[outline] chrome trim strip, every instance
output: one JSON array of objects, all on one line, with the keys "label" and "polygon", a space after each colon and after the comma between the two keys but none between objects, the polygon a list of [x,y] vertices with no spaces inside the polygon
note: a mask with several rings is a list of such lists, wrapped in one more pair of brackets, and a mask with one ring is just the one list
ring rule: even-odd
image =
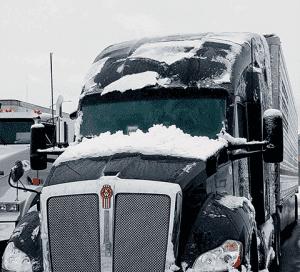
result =
[{"label": "chrome trim strip", "polygon": [[[168,239],[168,246],[166,256],[166,270],[168,270],[175,262],[176,249],[177,245],[173,246],[174,236],[173,231],[177,228],[176,224],[180,224],[181,210],[181,201],[182,195],[180,186],[176,184],[162,182],[143,180],[129,180],[121,179],[116,176],[104,176],[97,180],[73,182],[71,185],[67,183],[45,187],[43,189],[41,196],[41,232],[43,252],[44,272],[51,271],[51,258],[49,250],[48,225],[47,218],[47,202],[49,198],[57,196],[63,196],[79,194],[98,194],[99,198],[100,235],[101,255],[101,271],[113,271],[113,239],[115,204],[115,196],[119,193],[142,193],[161,194],[170,196],[171,200],[170,219]],[[103,207],[102,203],[101,190],[104,185],[109,185],[112,190],[112,196],[110,199],[110,208],[108,209]]]}]

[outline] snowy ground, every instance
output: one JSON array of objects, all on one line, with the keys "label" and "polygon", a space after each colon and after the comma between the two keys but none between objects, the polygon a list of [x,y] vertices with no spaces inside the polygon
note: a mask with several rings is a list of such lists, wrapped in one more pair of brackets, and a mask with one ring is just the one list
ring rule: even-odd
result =
[{"label": "snowy ground", "polygon": [[[282,252],[282,262],[280,272],[300,272],[300,218],[299,218],[297,223],[293,230],[291,237],[285,241],[281,248]],[[298,205],[300,202],[300,194],[299,192],[298,195]],[[298,206],[298,216],[300,212],[300,206]],[[299,187],[299,191],[300,193],[300,188]]]}]

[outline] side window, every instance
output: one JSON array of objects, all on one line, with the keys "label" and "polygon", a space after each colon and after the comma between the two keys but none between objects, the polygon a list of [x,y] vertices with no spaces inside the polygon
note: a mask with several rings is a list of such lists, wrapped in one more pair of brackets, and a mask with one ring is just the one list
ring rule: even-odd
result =
[{"label": "side window", "polygon": [[64,123],[64,142],[67,143],[68,141],[68,125],[65,121]]},{"label": "side window", "polygon": [[234,136],[234,104],[233,104],[228,107],[227,118],[228,125],[227,130],[227,132],[232,136]]},{"label": "side window", "polygon": [[237,103],[237,109],[238,127],[238,137],[241,138],[246,138],[247,140],[247,130],[246,113],[245,106],[240,103]]}]

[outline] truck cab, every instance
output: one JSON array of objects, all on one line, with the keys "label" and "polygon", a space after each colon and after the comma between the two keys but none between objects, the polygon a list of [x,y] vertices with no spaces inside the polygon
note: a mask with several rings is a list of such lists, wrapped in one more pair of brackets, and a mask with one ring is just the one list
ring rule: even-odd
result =
[{"label": "truck cab", "polygon": [[[54,116],[54,121],[50,109],[36,105],[17,100],[0,100],[0,193],[0,255],[2,255],[4,248],[16,225],[23,216],[35,201],[36,194],[35,193],[13,188],[9,185],[8,180],[12,165],[17,161],[24,161],[29,165],[30,159],[31,127],[36,123],[44,124],[46,132],[47,142],[47,146],[54,146],[59,140],[56,134],[59,118],[62,129],[62,133],[65,139],[59,142],[71,143],[74,139],[74,123],[65,112],[60,116]],[[25,186],[30,189],[40,191],[50,171],[52,163],[48,163],[47,168],[42,170],[35,170],[29,167],[19,182],[19,186]]]},{"label": "truck cab", "polygon": [[[146,38],[122,43],[108,47],[97,56],[86,76],[76,115],[76,144],[66,149],[54,163],[40,195],[40,206],[24,217],[10,240],[3,259],[3,268],[12,272],[22,259],[34,271],[179,271],[183,272],[252,270],[258,271],[269,267],[277,252],[278,242],[275,238],[279,215],[275,190],[276,180],[276,165],[283,161],[283,143],[282,112],[274,106],[269,47],[265,37],[252,33],[202,33],[198,34]],[[35,239],[28,240],[26,246],[22,245],[21,238],[33,234]],[[23,258],[10,258],[16,249]]]}]

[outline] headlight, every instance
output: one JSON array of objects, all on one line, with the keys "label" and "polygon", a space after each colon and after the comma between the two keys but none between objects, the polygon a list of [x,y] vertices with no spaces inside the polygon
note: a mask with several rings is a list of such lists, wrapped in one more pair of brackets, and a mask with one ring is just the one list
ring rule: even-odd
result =
[{"label": "headlight", "polygon": [[219,247],[205,253],[199,256],[196,260],[193,266],[193,270],[201,272],[214,271],[227,271],[228,268],[233,268],[233,267],[237,268],[241,263],[242,243],[237,241],[232,240],[228,240]]},{"label": "headlight", "polygon": [[10,242],[7,246],[4,252],[2,259],[2,268],[9,271],[28,272],[32,272],[32,265],[30,260],[28,256],[23,252],[17,248],[15,246],[13,242]]},{"label": "headlight", "polygon": [[19,210],[19,204],[17,203],[0,203],[0,212],[18,212]]}]

